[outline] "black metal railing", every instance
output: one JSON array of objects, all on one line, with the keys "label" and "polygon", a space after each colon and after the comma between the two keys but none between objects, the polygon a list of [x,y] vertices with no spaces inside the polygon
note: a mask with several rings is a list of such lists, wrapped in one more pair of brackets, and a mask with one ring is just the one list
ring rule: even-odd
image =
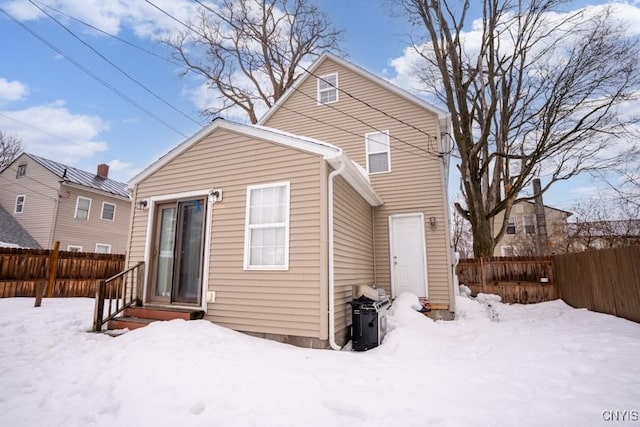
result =
[{"label": "black metal railing", "polygon": [[[138,262],[137,264],[105,280],[101,280],[97,283],[96,290],[93,325],[92,332],[100,332],[104,324],[115,317],[129,307],[141,304],[142,298],[141,299],[144,276],[144,262]],[[105,307],[106,305],[107,311],[105,316]]]}]

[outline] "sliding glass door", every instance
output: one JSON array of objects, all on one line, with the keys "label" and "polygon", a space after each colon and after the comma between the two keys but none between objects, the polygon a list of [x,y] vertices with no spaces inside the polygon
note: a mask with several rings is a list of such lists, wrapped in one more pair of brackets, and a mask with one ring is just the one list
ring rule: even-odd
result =
[{"label": "sliding glass door", "polygon": [[204,232],[206,203],[204,198],[200,199],[178,201],[156,205],[152,270],[148,296],[150,302],[200,304],[203,268]]}]

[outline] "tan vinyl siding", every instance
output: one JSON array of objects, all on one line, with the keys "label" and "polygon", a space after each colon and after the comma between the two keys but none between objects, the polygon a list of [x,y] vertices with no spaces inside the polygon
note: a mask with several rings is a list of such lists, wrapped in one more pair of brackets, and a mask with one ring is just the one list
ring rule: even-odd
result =
[{"label": "tan vinyl siding", "polygon": [[[334,266],[335,278],[335,328],[337,340],[345,337],[350,320],[347,316],[350,315],[350,307],[348,303],[353,297],[353,287],[360,285],[372,285],[374,282],[372,208],[339,176],[334,182],[334,246],[335,262]],[[339,342],[341,346],[345,342]]]},{"label": "tan vinyl siding", "polygon": [[[375,209],[376,283],[390,292],[389,259],[389,238],[388,223],[390,215],[401,213],[424,213],[425,221],[429,297],[432,302],[440,304],[449,304],[452,283],[451,272],[451,255],[446,202],[446,186],[443,161],[437,156],[441,144],[439,124],[436,115],[345,68],[328,59],[313,73],[320,76],[338,71],[339,87],[394,117],[401,118],[406,124],[401,123],[340,92],[339,101],[328,105],[318,105],[316,101],[316,77],[310,76],[286,101],[282,107],[273,114],[264,125],[323,140],[341,147],[351,159],[366,168],[365,133],[389,130],[391,150],[391,172],[371,175],[370,179],[373,187],[384,201],[384,206]],[[433,231],[428,225],[428,217],[436,217],[437,227]],[[320,122],[312,118],[318,118],[334,127]]]},{"label": "tan vinyl siding", "polygon": [[[206,318],[218,324],[241,331],[271,334],[292,335],[326,339],[326,326],[322,327],[322,322],[326,322],[326,297],[322,298],[321,270],[326,263],[323,259],[320,214],[327,204],[322,185],[324,161],[321,156],[310,154],[222,129],[217,129],[137,185],[135,196],[137,201],[153,196],[213,188],[222,189],[224,198],[213,206],[212,218],[208,290],[216,292],[216,302],[208,304]],[[290,181],[289,271],[244,271],[243,266],[247,185]],[[149,210],[136,210],[133,215],[130,264],[143,260]]]},{"label": "tan vinyl siding", "polygon": [[[0,174],[0,203],[43,248],[49,248],[52,241],[52,226],[56,210],[56,205],[58,198],[59,178],[27,156],[23,154]],[[16,198],[19,194],[26,196],[23,213],[18,214],[14,213]],[[15,178],[18,166],[26,163],[26,175],[19,178]]]},{"label": "tan vinyl siding", "polygon": [[[82,246],[84,252],[94,252],[97,243],[111,245],[111,253],[124,254],[127,246],[128,226],[130,218],[131,201],[120,198],[110,197],[101,192],[86,190],[74,186],[62,185],[62,195],[60,199],[54,235],[54,239],[60,241],[60,248],[65,251],[69,245]],[[91,199],[91,203],[88,220],[75,218],[76,206],[78,196]],[[116,205],[114,221],[101,219],[102,206],[103,201]]]}]

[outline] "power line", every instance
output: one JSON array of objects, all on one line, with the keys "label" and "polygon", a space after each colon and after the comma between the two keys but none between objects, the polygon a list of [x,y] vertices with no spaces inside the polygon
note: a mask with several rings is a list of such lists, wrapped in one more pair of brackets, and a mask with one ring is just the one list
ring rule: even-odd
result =
[{"label": "power line", "polygon": [[[279,108],[286,110],[298,115],[325,125],[360,138],[364,135],[349,130],[338,126],[334,124],[317,118],[287,107],[282,104]],[[394,146],[394,150],[398,150],[415,156],[422,156],[421,154],[413,152],[395,145]],[[432,155],[432,153],[426,153]]]},{"label": "power line", "polygon": [[13,121],[27,127],[57,139],[61,141],[77,145],[81,145],[81,143],[72,141],[53,134],[37,127],[17,119],[13,118],[2,113],[0,113],[0,116]]},{"label": "power line", "polygon": [[144,52],[148,54],[156,57],[164,61],[173,63],[175,65],[183,65],[178,62],[170,58],[165,57],[154,52],[146,48],[133,43],[125,39],[101,29],[88,23],[87,22],[66,13],[61,10],[49,5],[43,3],[37,0],[33,0],[37,3],[44,7],[54,11],[59,14],[88,27],[98,32],[121,42],[129,46]]},{"label": "power line", "polygon": [[[323,81],[349,97],[376,111],[425,135],[435,141],[437,138],[425,131],[376,107],[367,102],[336,86],[319,76],[318,76],[304,66],[297,64],[304,72]],[[206,38],[206,36],[193,28],[189,25],[155,4],[149,0],[144,0],[149,4],[164,14],[201,37]],[[391,136],[397,141],[413,147],[414,148],[423,151],[436,158],[441,158],[450,153],[438,151],[434,153],[427,149],[424,149],[401,139],[396,136]],[[239,29],[234,23],[221,14],[199,0],[194,1],[237,30]],[[358,121],[366,126],[376,130],[376,127],[359,118],[345,112],[328,104],[323,104],[333,108],[340,113]],[[293,89],[314,100],[316,99],[292,86]]]},{"label": "power line", "polygon": [[[435,140],[438,138],[421,129],[378,108],[343,89],[336,86],[322,77],[315,74],[301,64],[296,65],[308,74],[321,80],[325,83],[336,89],[338,91],[343,93],[349,97],[378,112],[429,137]],[[194,0],[195,2],[215,15],[237,30],[241,30],[232,21],[199,0]],[[191,29],[188,25],[178,21],[179,22]],[[155,4],[154,6],[159,9]],[[198,34],[202,36],[199,32]],[[149,3],[149,1],[145,0]]]},{"label": "power line", "polygon": [[57,199],[48,195],[46,195],[38,191],[21,184],[3,176],[0,176],[0,179],[2,179],[6,181],[14,184],[31,192],[33,192],[48,199],[55,200]]},{"label": "power line", "polygon": [[66,59],[78,68],[93,78],[107,88],[152,118],[160,123],[164,126],[185,138],[189,137],[188,136],[174,127],[170,125],[146,108],[101,78],[68,55],[63,51],[55,46],[31,29],[22,23],[2,8],[0,8],[0,12],[1,12],[14,22],[57,53]]},{"label": "power line", "polygon": [[116,64],[110,60],[99,51],[76,35],[74,32],[45,10],[39,6],[32,0],[28,0],[31,4],[59,25],[73,37],[95,53],[102,59],[148,93],[184,117],[202,127],[202,124],[192,118],[182,111],[177,108],[136,79]]}]

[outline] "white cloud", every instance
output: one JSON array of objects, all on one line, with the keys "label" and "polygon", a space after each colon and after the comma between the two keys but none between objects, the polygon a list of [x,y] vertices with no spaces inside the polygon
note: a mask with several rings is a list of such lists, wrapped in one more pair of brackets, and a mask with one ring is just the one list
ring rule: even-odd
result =
[{"label": "white cloud", "polygon": [[[45,6],[49,6],[80,20],[84,21],[106,32],[118,34],[123,27],[131,28],[137,36],[142,37],[155,38],[173,29],[185,30],[182,25],[153,6],[143,1],[117,0],[104,1],[100,0],[40,0],[38,4],[44,4],[43,9],[60,19],[68,21],[68,19]],[[200,7],[197,3],[186,0],[154,0],[154,4],[179,20],[185,21],[195,16],[195,11]],[[37,20],[47,18],[34,5],[23,0],[10,0],[3,3],[2,7],[9,12],[12,16],[21,21]]]},{"label": "white cloud", "polygon": [[142,170],[141,168],[134,167],[134,164],[130,162],[126,162],[118,159],[115,159],[108,162],[109,168],[109,177],[112,179],[123,182],[126,182]]},{"label": "white cloud", "polygon": [[108,129],[108,125],[98,116],[91,116],[71,113],[66,107],[64,101],[57,101],[50,104],[31,107],[23,110],[3,111],[0,117],[0,129],[21,139],[24,150],[63,163],[74,165],[78,163],[81,159],[90,158],[94,155],[107,149],[107,143],[99,139],[100,133]]},{"label": "white cloud", "polygon": [[0,103],[4,101],[14,101],[24,99],[28,93],[28,87],[22,83],[14,80],[10,81],[6,79],[0,77]]}]

